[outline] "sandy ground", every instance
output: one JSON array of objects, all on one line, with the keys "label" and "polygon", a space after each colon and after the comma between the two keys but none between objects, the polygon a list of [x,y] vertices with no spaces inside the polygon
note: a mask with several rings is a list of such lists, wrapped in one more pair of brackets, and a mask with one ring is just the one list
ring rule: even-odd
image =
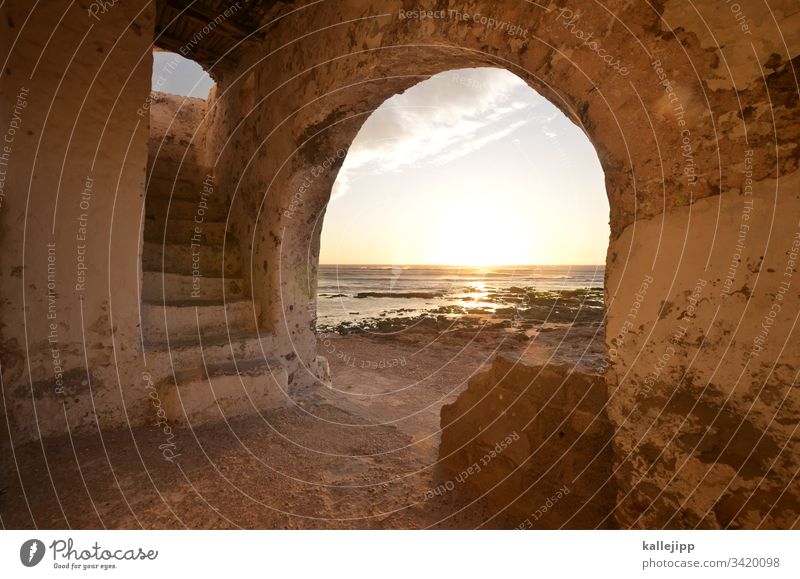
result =
[{"label": "sandy ground", "polygon": [[450,332],[408,331],[389,336],[362,334],[320,337],[320,352],[330,360],[333,381],[332,388],[321,387],[298,393],[293,407],[223,424],[178,430],[177,441],[180,456],[174,463],[164,460],[158,447],[163,437],[155,427],[60,438],[26,445],[3,457],[0,485],[0,522],[4,528],[431,528],[509,528],[519,523],[494,516],[482,503],[453,492],[430,498],[430,491],[438,485],[439,410],[461,392],[470,376],[499,352],[535,363],[551,361],[574,363],[590,370],[602,357],[602,332],[592,325],[576,328],[558,325],[532,336],[519,332],[458,330]]}]

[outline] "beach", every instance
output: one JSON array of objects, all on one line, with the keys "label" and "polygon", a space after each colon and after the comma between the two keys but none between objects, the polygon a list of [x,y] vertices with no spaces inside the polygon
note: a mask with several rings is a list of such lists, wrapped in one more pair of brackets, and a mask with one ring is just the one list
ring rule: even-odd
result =
[{"label": "beach", "polygon": [[[434,493],[443,480],[438,464],[441,407],[454,401],[472,378],[497,355],[531,364],[564,364],[583,372],[596,372],[603,362],[603,323],[602,290],[560,273],[550,272],[549,289],[530,285],[521,276],[495,275],[493,283],[448,274],[425,272],[396,290],[405,294],[438,293],[440,297],[352,297],[359,293],[388,293],[385,271],[372,268],[357,273],[374,281],[346,284],[340,275],[338,292],[351,297],[329,299],[330,283],[321,275],[321,319],[334,320],[329,305],[348,298],[377,315],[337,320],[318,333],[318,352],[330,361],[331,385],[318,385],[296,393],[289,407],[219,424],[174,429],[179,468],[160,458],[158,428],[148,427],[110,435],[85,434],[47,441],[47,463],[42,462],[39,442],[17,449],[18,467],[33,479],[47,476],[48,463],[60,494],[72,496],[88,493],[95,508],[86,510],[77,502],[62,503],[44,486],[27,486],[32,512],[17,511],[5,524],[24,526],[32,523],[55,528],[68,524],[79,527],[214,528],[479,528],[513,528],[521,523],[458,491]],[[134,511],[119,508],[120,494],[112,480],[124,480],[125,501],[141,506]],[[484,283],[479,299],[454,299],[476,283]],[[9,499],[23,501],[22,488],[13,480],[4,491]],[[90,458],[106,452],[111,459],[98,462]]]}]

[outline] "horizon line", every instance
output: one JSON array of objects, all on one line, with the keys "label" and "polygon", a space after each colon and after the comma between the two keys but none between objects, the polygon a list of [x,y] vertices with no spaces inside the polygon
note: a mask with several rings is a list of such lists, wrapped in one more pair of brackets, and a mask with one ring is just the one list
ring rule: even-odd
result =
[{"label": "horizon line", "polygon": [[427,264],[405,263],[364,263],[354,262],[352,263],[319,263],[318,266],[379,266],[388,267],[393,266],[416,267],[470,267],[474,268],[487,267],[531,267],[529,266],[546,267],[605,267],[605,263],[599,264],[575,263],[571,264],[565,263],[554,264],[530,263],[496,264]]}]

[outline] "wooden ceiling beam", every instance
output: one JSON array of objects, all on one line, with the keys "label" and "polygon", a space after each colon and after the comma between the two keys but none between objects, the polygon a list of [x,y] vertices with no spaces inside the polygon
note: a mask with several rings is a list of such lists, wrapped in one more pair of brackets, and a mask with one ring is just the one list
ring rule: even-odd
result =
[{"label": "wooden ceiling beam", "polygon": [[208,68],[221,71],[226,70],[231,70],[234,66],[228,58],[221,58],[221,55],[207,50],[198,45],[192,47],[186,40],[173,37],[157,29],[156,32],[156,46],[192,59]]},{"label": "wooden ceiling beam", "polygon": [[234,23],[230,18],[225,18],[223,12],[216,12],[208,8],[198,1],[194,0],[165,0],[167,5],[179,12],[184,16],[188,17],[205,26],[215,22],[214,28],[214,32],[223,34],[238,42],[248,37],[255,38],[256,29]]}]

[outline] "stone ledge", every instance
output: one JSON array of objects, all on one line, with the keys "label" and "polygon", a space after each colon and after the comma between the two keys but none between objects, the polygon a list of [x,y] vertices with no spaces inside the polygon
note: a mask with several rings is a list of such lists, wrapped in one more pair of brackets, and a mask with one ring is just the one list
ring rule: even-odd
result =
[{"label": "stone ledge", "polygon": [[616,526],[613,516],[616,487],[613,477],[611,440],[613,429],[606,415],[607,387],[603,377],[578,373],[565,366],[528,366],[497,356],[487,370],[471,378],[467,389],[451,404],[443,407],[441,414],[442,438],[439,457],[444,489],[464,494],[471,498],[483,497],[508,526],[544,529],[570,528],[575,529],[612,528]]},{"label": "stone ledge", "polygon": [[286,370],[275,361],[259,360],[208,366],[207,370],[184,371],[158,385],[158,394],[167,420],[172,423],[194,426],[209,422],[217,422],[282,407],[288,404],[288,375]]}]

